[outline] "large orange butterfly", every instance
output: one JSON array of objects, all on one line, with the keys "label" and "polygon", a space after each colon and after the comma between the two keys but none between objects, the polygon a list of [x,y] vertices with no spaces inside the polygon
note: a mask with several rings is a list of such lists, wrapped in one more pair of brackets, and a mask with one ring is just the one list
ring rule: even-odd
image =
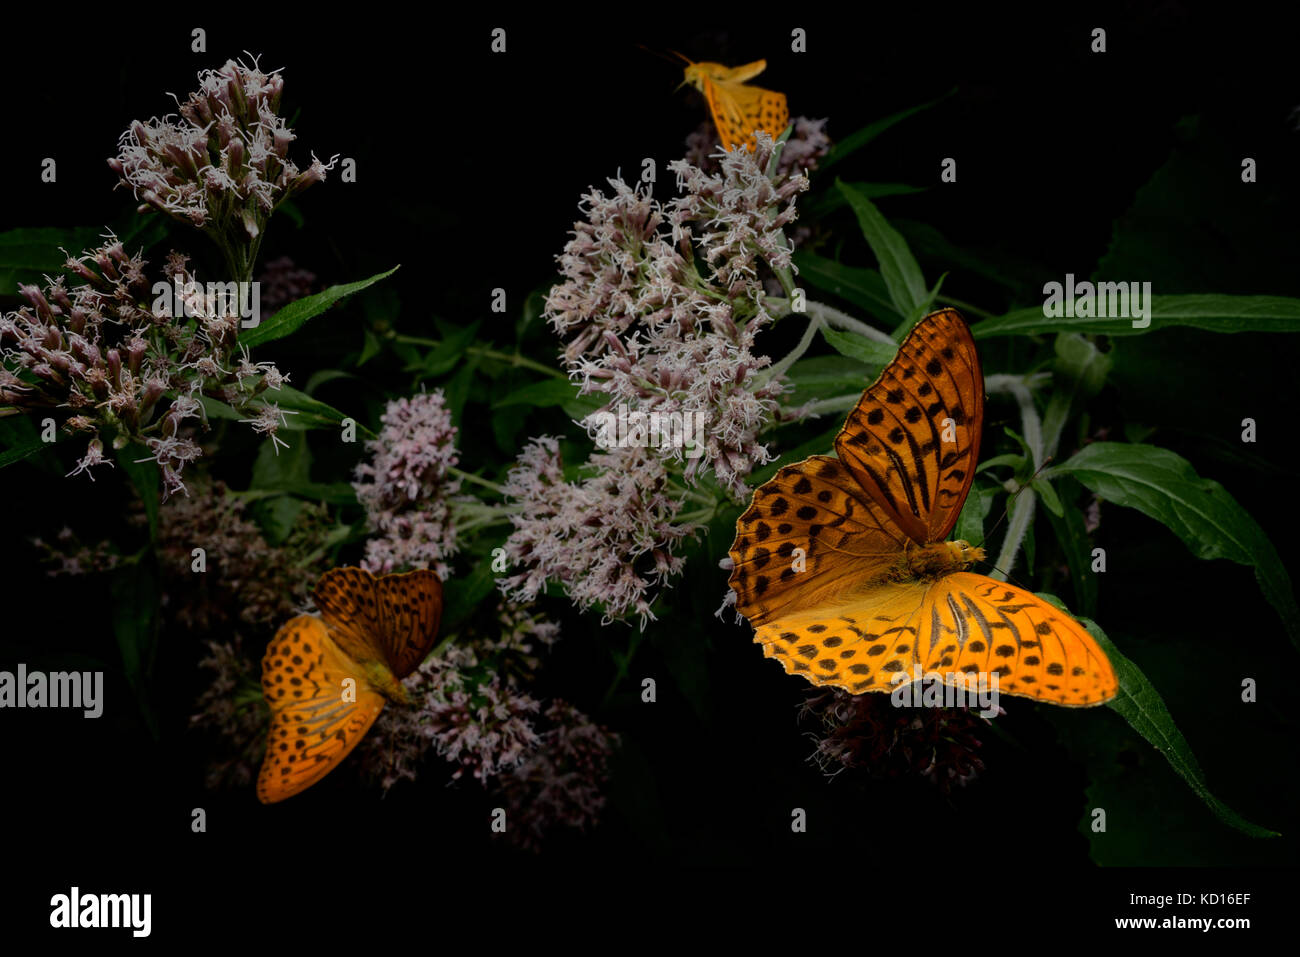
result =
[{"label": "large orange butterfly", "polygon": [[442,609],[442,586],[435,572],[420,570],[377,578],[359,567],[333,568],[319,579],[314,596],[320,615],[301,615],[284,624],[270,643],[262,662],[262,688],[272,713],[267,749],[258,779],[257,794],[261,803],[274,803],[302,792],[338,766],[365,734],[389,700],[402,704],[410,703],[400,681],[417,669],[434,644]]},{"label": "large orange butterfly", "polygon": [[740,518],[730,554],[734,565],[730,581],[740,612],[752,623],[764,653],[815,684],[836,686],[854,693],[889,691],[915,679],[916,667],[950,685],[997,673],[999,691],[1068,706],[1093,706],[1111,699],[1117,692],[1117,679],[1105,653],[1079,622],[1027,591],[966,570],[985,555],[963,541],[944,541],[955,525],[977,468],[984,400],[984,381],[972,336],[960,314],[948,308],[931,314],[918,323],[875,383],[866,390],[835,440],[836,458],[818,455],[784,469],[754,492],[751,505]]},{"label": "large orange butterfly", "polygon": [[743,144],[750,151],[755,150],[755,131],[761,130],[776,138],[782,133],[789,122],[789,113],[785,94],[747,85],[746,81],[760,74],[766,68],[766,60],[760,60],[734,68],[712,62],[697,63],[686,60],[685,81],[700,90],[706,98],[722,147],[729,150]]}]

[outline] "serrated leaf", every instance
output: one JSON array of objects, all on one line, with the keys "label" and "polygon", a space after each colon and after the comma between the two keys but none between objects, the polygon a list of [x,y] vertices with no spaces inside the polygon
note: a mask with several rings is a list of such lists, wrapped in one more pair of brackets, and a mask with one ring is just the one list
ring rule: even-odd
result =
[{"label": "serrated leaf", "polygon": [[902,318],[911,316],[925,299],[927,291],[923,276],[904,239],[888,222],[871,201],[848,184],[837,179],[836,188],[842,192],[856,215],[863,234],[879,262],[881,274],[889,291],[891,303]]},{"label": "serrated leaf", "polygon": [[1167,328],[1184,326],[1224,333],[1255,332],[1300,332],[1300,299],[1275,296],[1198,295],[1151,296],[1149,325],[1143,328],[1135,327],[1132,318],[1044,316],[1044,306],[1029,307],[978,322],[971,327],[976,340],[1002,335],[1024,335],[1069,332],[1118,336],[1139,335]]},{"label": "serrated leaf", "polygon": [[[824,326],[820,329],[824,339],[841,355],[859,361],[872,370],[874,376],[892,360],[897,352],[897,345],[893,343],[882,343],[867,338],[856,333],[837,330]],[[864,389],[870,382],[863,384]]]},{"label": "serrated leaf", "polygon": [[310,320],[318,316],[346,298],[371,286],[392,275],[400,267],[396,266],[390,270],[356,282],[331,286],[319,293],[294,301],[255,327],[239,330],[238,343],[250,348],[283,338],[295,332]]},{"label": "serrated leaf", "polygon": [[[1280,836],[1275,832],[1251,823],[1222,802],[1209,791],[1203,772],[1186,740],[1174,722],[1162,698],[1137,665],[1122,655],[1102,630],[1091,619],[1079,618],[1081,622],[1107,654],[1118,678],[1119,688],[1117,695],[1107,706],[1120,715],[1145,739],[1164,755],[1173,768],[1221,821],[1253,837],[1261,838]],[[1059,606],[1059,600],[1044,594],[1043,598],[1050,599]]]},{"label": "serrated leaf", "polygon": [[836,296],[862,309],[891,326],[898,322],[900,315],[890,299],[889,291],[880,273],[872,269],[848,266],[812,253],[799,251],[795,253],[793,258],[801,282],[806,281],[815,288]]},{"label": "serrated leaf", "polygon": [[1134,508],[1168,527],[1201,559],[1224,558],[1253,568],[1264,594],[1280,615],[1294,643],[1300,648],[1300,616],[1289,576],[1276,550],[1260,526],[1217,481],[1201,478],[1187,461],[1169,450],[1147,445],[1106,442],[1097,442],[1085,447],[1068,460],[1043,472],[1044,477],[1072,476],[1103,499],[1125,507]]}]

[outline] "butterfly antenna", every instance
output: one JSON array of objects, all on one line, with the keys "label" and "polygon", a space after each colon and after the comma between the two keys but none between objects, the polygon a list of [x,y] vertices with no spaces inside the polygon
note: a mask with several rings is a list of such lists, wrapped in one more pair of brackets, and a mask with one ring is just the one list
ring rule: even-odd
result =
[{"label": "butterfly antenna", "polygon": [[1022,484],[1018,490],[1012,495],[1011,499],[1004,508],[1003,512],[993,527],[986,532],[985,539],[989,538],[1006,519],[1009,514],[1010,509],[1019,495],[1029,487],[1033,480],[1037,478],[1040,473],[1052,463],[1053,458],[1049,456],[1036,470],[1030,478],[1029,482]]},{"label": "butterfly antenna", "polygon": [[[1007,517],[1014,501],[1047,466],[1051,464],[1053,458],[1049,456],[1044,461],[1035,471],[1028,482],[1024,484],[1014,493],[997,522],[985,535],[986,542]],[[1012,577],[1009,572],[989,562],[989,567],[1003,575],[1004,579],[1025,590],[1032,591],[1027,585]]]}]

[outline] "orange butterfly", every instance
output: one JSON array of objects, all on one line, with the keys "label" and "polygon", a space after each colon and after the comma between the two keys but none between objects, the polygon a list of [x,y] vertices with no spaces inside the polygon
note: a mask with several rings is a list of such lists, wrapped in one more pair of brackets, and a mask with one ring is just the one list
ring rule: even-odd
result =
[{"label": "orange butterfly", "polygon": [[274,803],[302,792],[339,765],[366,733],[388,701],[410,704],[401,681],[418,667],[433,646],[442,611],[442,585],[435,572],[420,570],[377,578],[359,567],[333,568],[319,579],[314,596],[320,615],[301,615],[284,624],[270,643],[262,662],[262,688],[272,713],[267,749],[258,779],[257,794],[261,803]]},{"label": "orange butterfly", "polygon": [[707,100],[721,145],[728,150],[742,144],[752,152],[755,148],[755,131],[761,130],[776,138],[782,133],[789,122],[789,112],[784,94],[744,84],[765,70],[766,60],[761,60],[732,68],[715,62],[695,62],[683,57],[686,62],[685,81],[700,90]]},{"label": "orange butterfly", "polygon": [[749,509],[740,517],[730,553],[734,566],[730,581],[740,611],[755,627],[755,640],[790,673],[856,693],[891,690],[915,679],[915,668],[952,686],[997,673],[999,691],[1067,706],[1094,706],[1115,697],[1118,682],[1105,652],[1079,623],[1032,593],[965,570],[985,556],[982,549],[946,539],[956,523],[976,471],[984,404],[984,381],[970,329],[957,311],[948,308],[926,316],[912,331],[881,375],[864,393],[834,442],[838,458],[816,456],[784,468],[755,492]]}]

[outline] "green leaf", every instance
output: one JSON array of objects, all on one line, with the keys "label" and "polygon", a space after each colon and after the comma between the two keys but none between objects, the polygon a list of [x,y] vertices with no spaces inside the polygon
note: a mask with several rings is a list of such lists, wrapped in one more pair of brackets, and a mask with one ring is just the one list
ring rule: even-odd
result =
[{"label": "green leaf", "polygon": [[110,583],[112,627],[122,658],[125,676],[134,693],[149,729],[156,738],[159,731],[156,715],[149,700],[149,683],[157,647],[157,611],[160,602],[152,553],[147,549],[119,565],[113,572]]},{"label": "green leaf", "polygon": [[[893,343],[880,343],[855,333],[836,330],[823,326],[821,330],[823,337],[837,352],[846,357],[857,360],[872,369],[875,374],[891,361],[897,352],[897,345]],[[863,383],[863,388],[871,383]]]},{"label": "green leaf", "polygon": [[[817,194],[806,200],[801,200],[799,204],[799,219],[802,224],[817,220],[846,205],[846,198],[837,190],[832,189]],[[925,192],[929,187],[919,187],[898,183],[855,182],[851,184],[857,191],[871,199],[896,195],[905,195]]]},{"label": "green leaf", "polygon": [[[287,410],[297,413],[285,416],[286,428],[293,431],[316,428],[335,428],[351,417],[333,407],[290,386],[286,385],[277,390],[267,390],[263,395],[263,400],[277,405],[283,410]],[[357,421],[357,431],[373,439],[374,433]],[[230,409],[238,420],[250,417],[238,414],[236,410]],[[217,417],[227,417],[222,413]]]},{"label": "green leaf", "polygon": [[305,504],[303,500],[289,495],[278,495],[257,503],[255,514],[266,539],[273,546],[282,545],[289,536]]},{"label": "green leaf", "polygon": [[1018,472],[1027,460],[1026,456],[1013,453],[1005,453],[986,460],[978,465],[977,472],[982,472],[1005,465],[1010,465]]},{"label": "green leaf", "polygon": [[980,339],[1001,335],[1025,335],[1074,331],[1083,333],[1119,336],[1138,335],[1167,328],[1185,326],[1223,333],[1254,332],[1300,332],[1300,299],[1275,296],[1197,295],[1151,296],[1149,326],[1135,329],[1132,318],[1044,316],[1044,306],[1034,306],[980,321],[972,326],[974,337]]},{"label": "green leaf", "polygon": [[955,87],[947,93],[926,103],[911,107],[869,124],[837,142],[819,164],[819,173],[837,164],[898,123],[918,113],[930,108],[957,91]]},{"label": "green leaf", "polygon": [[44,443],[41,439],[35,439],[13,446],[0,453],[0,468],[4,467],[25,459],[47,448],[51,447],[53,443]]},{"label": "green leaf", "polygon": [[272,442],[263,442],[253,466],[250,488],[284,490],[296,484],[308,482],[312,458],[305,435],[296,439],[288,448],[279,448]]},{"label": "green leaf", "polygon": [[365,289],[393,274],[400,267],[396,266],[389,270],[366,279],[351,283],[329,287],[321,292],[291,303],[255,327],[241,330],[238,339],[241,344],[250,348],[283,338],[295,332],[304,324],[327,310],[347,297]]},{"label": "green leaf", "polygon": [[925,299],[927,291],[921,271],[902,237],[885,219],[870,200],[842,181],[836,180],[836,188],[842,192],[855,213],[864,236],[875,254],[892,303],[899,316],[910,317]]},{"label": "green leaf", "polygon": [[314,373],[308,380],[303,390],[307,395],[312,395],[321,386],[331,381],[339,379],[355,379],[359,381],[364,381],[360,376],[344,370],[334,369],[321,369]]},{"label": "green leaf", "polygon": [[381,351],[381,343],[379,339],[370,328],[363,329],[363,344],[361,352],[357,362],[358,367],[362,366]]},{"label": "green leaf", "polygon": [[1225,558],[1254,568],[1263,593],[1281,617],[1294,643],[1300,648],[1300,614],[1289,577],[1277,551],[1257,523],[1218,482],[1199,477],[1188,462],[1171,451],[1149,445],[1097,442],[1085,447],[1068,460],[1043,472],[1044,478],[1070,474],[1104,500],[1135,509],[1167,526],[1201,559]]},{"label": "green leaf", "polygon": [[[100,226],[64,228],[21,228],[0,233],[0,295],[16,295],[18,284],[44,285],[44,276],[59,276],[68,256],[77,256],[86,249],[98,246],[105,241],[101,238],[110,230]],[[161,216],[140,216],[133,213],[122,221],[113,230],[129,254],[148,248],[166,235],[166,222]]]},{"label": "green leaf", "polygon": [[439,378],[465,359],[467,348],[475,339],[480,323],[476,321],[463,328],[448,324],[443,327],[443,336],[439,344],[422,359],[419,366],[419,379]]},{"label": "green leaf", "polygon": [[825,291],[861,308],[891,326],[899,321],[900,315],[890,299],[889,292],[880,273],[872,269],[846,266],[813,253],[800,251],[795,253],[793,258],[801,280],[805,280],[815,288]]},{"label": "green leaf", "polygon": [[842,355],[829,355],[800,359],[786,371],[786,377],[795,387],[795,401],[824,398],[850,393],[860,392],[871,384],[879,373],[879,367],[874,367]]},{"label": "green leaf", "polygon": [[161,475],[156,462],[146,448],[138,444],[132,444],[116,451],[115,456],[117,463],[129,480],[143,504],[152,541],[157,539],[161,485]]},{"label": "green leaf", "polygon": [[1060,518],[1064,513],[1064,508],[1055,490],[1048,481],[1040,476],[1032,480],[1030,485],[1038,494],[1047,510]]},{"label": "green leaf", "polygon": [[561,405],[576,398],[578,386],[568,380],[548,379],[527,385],[494,402],[493,409],[517,405],[527,405],[533,407],[547,407]]},{"label": "green leaf", "polygon": [[776,460],[753,472],[747,480],[751,486],[756,487],[769,480],[784,466],[801,461],[813,455],[822,455],[830,453],[835,439],[842,427],[842,421],[825,432],[781,454]]},{"label": "green leaf", "polygon": [[973,485],[963,506],[954,530],[954,538],[976,546],[982,545],[985,539],[984,522],[991,510],[995,499],[1002,490],[996,486],[983,487],[978,485]]},{"label": "green leaf", "polygon": [[468,576],[451,578],[443,583],[444,609],[440,630],[445,633],[451,631],[468,617],[473,611],[495,589],[495,578],[491,566],[491,559],[479,559]]},{"label": "green leaf", "polygon": [[465,363],[448,384],[445,390],[445,398],[452,422],[458,428],[462,428],[462,415],[463,409],[468,399],[471,385],[478,366],[481,360],[481,355],[469,355]]},{"label": "green leaf", "polygon": [[[1224,804],[1209,791],[1203,772],[1186,740],[1174,722],[1162,698],[1135,663],[1123,656],[1100,628],[1088,618],[1080,618],[1081,622],[1107,653],[1119,682],[1119,692],[1107,705],[1120,715],[1157,750],[1163,754],[1175,770],[1221,821],[1253,837],[1262,838],[1279,836],[1278,833],[1251,823]],[[1059,600],[1042,593],[1043,598],[1059,606]]]}]

